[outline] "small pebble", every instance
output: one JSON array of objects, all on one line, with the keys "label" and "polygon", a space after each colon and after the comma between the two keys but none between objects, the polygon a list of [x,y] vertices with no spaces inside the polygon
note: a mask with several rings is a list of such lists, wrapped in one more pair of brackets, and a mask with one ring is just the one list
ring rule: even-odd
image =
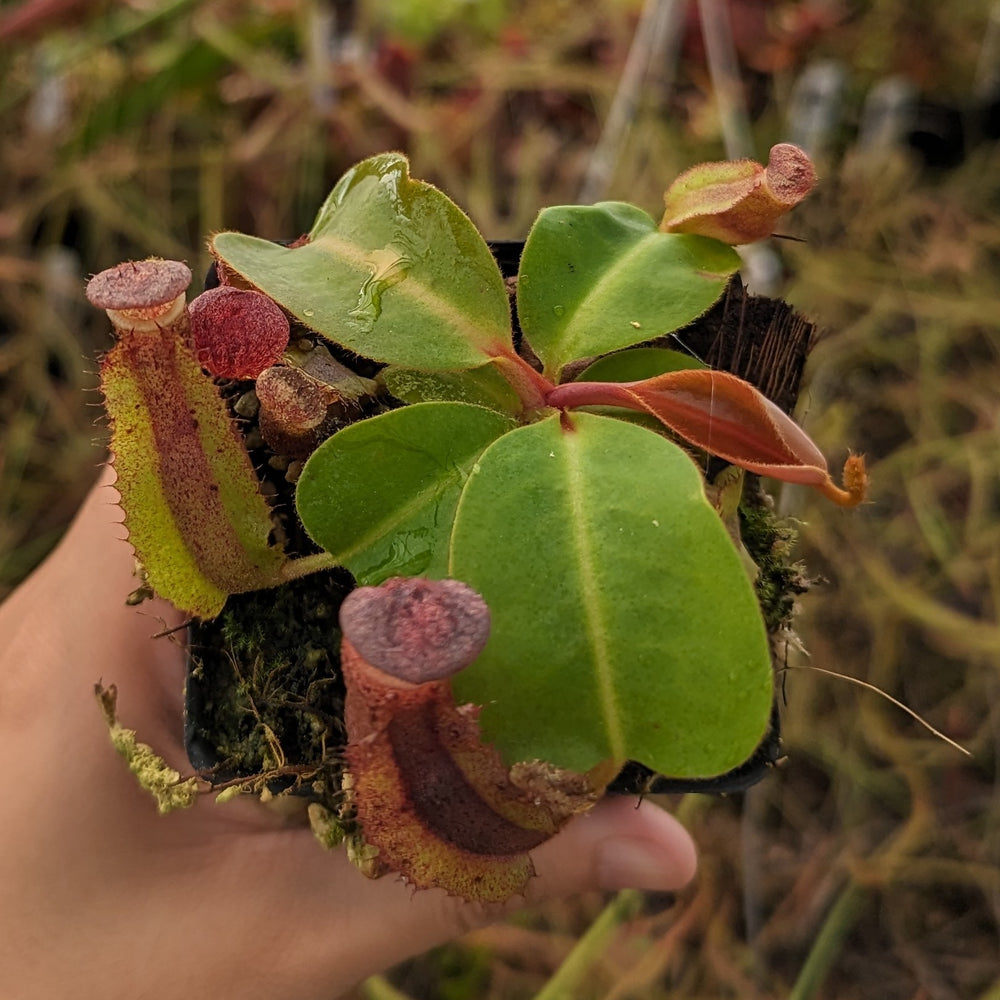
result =
[{"label": "small pebble", "polygon": [[254,390],[249,390],[239,397],[233,407],[234,411],[237,415],[247,419],[251,419],[256,416],[259,410],[259,400]]}]

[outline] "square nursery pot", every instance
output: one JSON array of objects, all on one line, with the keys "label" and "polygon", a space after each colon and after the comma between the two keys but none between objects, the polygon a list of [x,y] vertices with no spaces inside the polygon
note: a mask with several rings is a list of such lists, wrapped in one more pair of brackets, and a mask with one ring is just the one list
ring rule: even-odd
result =
[{"label": "square nursery pot", "polygon": [[190,270],[179,262],[151,260],[120,265],[92,278],[87,297],[108,313],[119,337],[100,368],[126,525],[146,577],[134,600],[155,592],[191,615],[184,736],[197,787],[225,797],[248,792],[304,816],[324,845],[340,844],[370,876],[395,870],[417,887],[437,886],[468,898],[494,901],[522,891],[533,870],[528,852],[606,793],[741,792],[762,778],[781,755],[774,669],[806,578],[791,554],[795,533],[776,517],[759,475],[810,485],[843,507],[861,502],[866,486],[863,459],[849,458],[842,488],[832,481],[824,455],[791,418],[814,328],[783,303],[746,294],[732,245],[760,239],[814,184],[813,168],[801,150],[782,144],[765,167],[746,161],[693,168],[667,190],[663,222],[623,202],[545,209],[525,242],[485,243],[462,211],[432,186],[411,179],[403,156],[381,153],[347,172],[322,206],[311,233],[285,245],[232,233],[216,234],[205,292],[186,304]]},{"label": "square nursery pot", "polygon": [[[334,809],[341,797],[338,766],[315,762],[328,761],[331,741],[343,741],[344,686],[339,673],[338,608],[354,584],[347,572],[332,569],[273,589],[231,596],[219,618],[189,625],[189,667],[185,693],[185,743],[192,766],[215,784],[228,784],[270,773],[266,785],[274,795],[286,792]],[[815,328],[782,301],[749,295],[735,277],[720,302],[692,325],[666,338],[671,347],[705,360],[711,367],[738,375],[753,384],[786,412],[792,411]],[[780,718],[776,701],[767,733],[747,761],[721,774],[698,779],[656,774],[638,762],[628,762],[607,786],[607,793],[627,795],[694,792],[728,795],[741,793],[764,778],[781,757]],[[753,532],[745,533],[768,572],[758,591],[771,637],[789,627],[795,598],[807,589],[801,566],[789,557],[790,532],[770,517],[770,499],[757,487],[761,517]],[[277,459],[260,434],[247,383],[221,384],[278,511],[292,502],[287,460]],[[515,279],[524,241],[489,241],[489,246],[506,280]],[[343,353],[342,361],[366,377],[377,375],[377,367]],[[206,276],[205,289],[219,286],[214,265]],[[309,552],[311,542],[301,534],[291,542]],[[260,668],[264,664],[283,664],[280,670]],[[360,408],[354,416],[361,418],[370,414]]]}]

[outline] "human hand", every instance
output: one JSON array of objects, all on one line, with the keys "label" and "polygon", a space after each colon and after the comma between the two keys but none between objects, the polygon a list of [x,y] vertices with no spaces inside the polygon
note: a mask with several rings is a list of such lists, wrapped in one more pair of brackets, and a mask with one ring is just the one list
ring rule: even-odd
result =
[{"label": "human hand", "polygon": [[695,848],[681,825],[650,802],[608,798],[531,854],[538,874],[523,897],[502,908],[467,903],[436,890],[414,891],[391,877],[369,882],[340,852],[321,851],[308,828],[290,827],[249,797],[218,806],[208,797],[189,810],[161,817],[112,748],[92,691],[97,680],[118,685],[120,719],[180,771],[189,772],[182,741],[183,650],[179,642],[149,637],[181,621],[177,611],[159,601],[129,609],[123,599],[136,586],[111,471],[106,469],[63,541],[45,563],[0,608],[0,758],[8,762],[0,821],[0,985],[4,994],[24,1000],[65,996],[111,1000],[198,998],[329,1000],[369,975],[529,903],[597,888],[675,889],[695,873]]}]

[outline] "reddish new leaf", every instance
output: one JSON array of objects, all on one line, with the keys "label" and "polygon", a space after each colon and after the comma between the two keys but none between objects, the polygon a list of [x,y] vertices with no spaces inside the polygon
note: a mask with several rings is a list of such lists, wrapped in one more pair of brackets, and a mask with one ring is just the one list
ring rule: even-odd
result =
[{"label": "reddish new leaf", "polygon": [[206,291],[193,300],[189,306],[191,334],[196,355],[203,366],[216,377],[239,379],[255,378],[279,360],[289,341],[290,323],[281,308],[267,296],[255,290],[237,288],[223,285]]},{"label": "reddish new leaf", "polygon": [[679,176],[664,194],[665,212],[659,228],[663,231],[694,234],[712,237],[731,244],[743,244],[766,238],[772,233],[775,222],[808,194],[816,183],[815,171],[807,155],[797,146],[783,142],[772,147],[767,167],[751,160],[725,161],[699,164]]},{"label": "reddish new leaf", "polygon": [[577,382],[560,385],[547,396],[549,405],[560,408],[590,405],[609,405],[647,412],[692,444],[749,471],[786,481],[812,486],[841,506],[854,506],[864,499],[867,483],[862,456],[851,456],[845,466],[843,490],[832,481],[825,458],[810,437],[786,414],[746,381],[726,372],[707,370],[680,370],[638,382],[620,383]]},{"label": "reddish new leaf", "polygon": [[479,595],[459,581],[396,577],[377,588],[360,588],[351,593],[341,609],[343,675],[347,689],[345,720],[348,733],[347,756],[356,811],[366,842],[378,849],[376,872],[396,871],[418,888],[437,887],[470,900],[501,901],[521,892],[534,871],[528,852],[553,835],[574,814],[592,806],[596,796],[587,779],[539,762],[507,768],[494,748],[482,744],[474,706],[455,706],[448,677],[478,657],[489,635],[489,612]]}]

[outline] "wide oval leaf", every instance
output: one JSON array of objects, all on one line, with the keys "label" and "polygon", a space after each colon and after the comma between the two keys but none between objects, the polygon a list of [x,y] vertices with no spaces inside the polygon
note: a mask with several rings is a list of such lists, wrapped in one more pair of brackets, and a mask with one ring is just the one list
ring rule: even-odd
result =
[{"label": "wide oval leaf", "polygon": [[622,349],[680,328],[706,311],[720,296],[730,276],[738,269],[741,260],[731,247],[707,237],[662,233],[650,215],[625,203],[609,202],[590,206],[562,206],[545,209],[534,223],[521,258],[518,286],[518,314],[523,331],[552,379],[568,361]]},{"label": "wide oval leaf", "polygon": [[462,494],[452,539],[450,573],[478,590],[490,606],[494,628],[482,656],[452,680],[457,696],[482,706],[481,727],[508,760],[540,758],[582,773],[604,760],[638,760],[664,775],[705,778],[737,766],[751,754],[766,729],[772,701],[772,674],[768,644],[758,604],[734,546],[706,497],[698,469],[680,448],[651,431],[605,417],[575,412],[520,428],[496,441],[481,457]]},{"label": "wide oval leaf", "polygon": [[218,233],[210,245],[217,257],[319,334],[363,356],[380,361],[429,370],[458,369],[477,366],[496,353],[511,350],[509,304],[503,280],[490,250],[468,217],[437,188],[409,177],[407,159],[397,153],[374,156],[351,169],[336,185],[319,212],[307,242],[290,248],[234,232]]},{"label": "wide oval leaf", "polygon": [[301,521],[312,538],[355,575],[360,583],[374,585],[394,575],[445,576],[448,541],[460,492],[476,460],[493,440],[515,426],[512,420],[490,409],[456,402],[428,402],[402,408],[345,427],[322,444],[306,462],[298,482],[296,503]]}]

